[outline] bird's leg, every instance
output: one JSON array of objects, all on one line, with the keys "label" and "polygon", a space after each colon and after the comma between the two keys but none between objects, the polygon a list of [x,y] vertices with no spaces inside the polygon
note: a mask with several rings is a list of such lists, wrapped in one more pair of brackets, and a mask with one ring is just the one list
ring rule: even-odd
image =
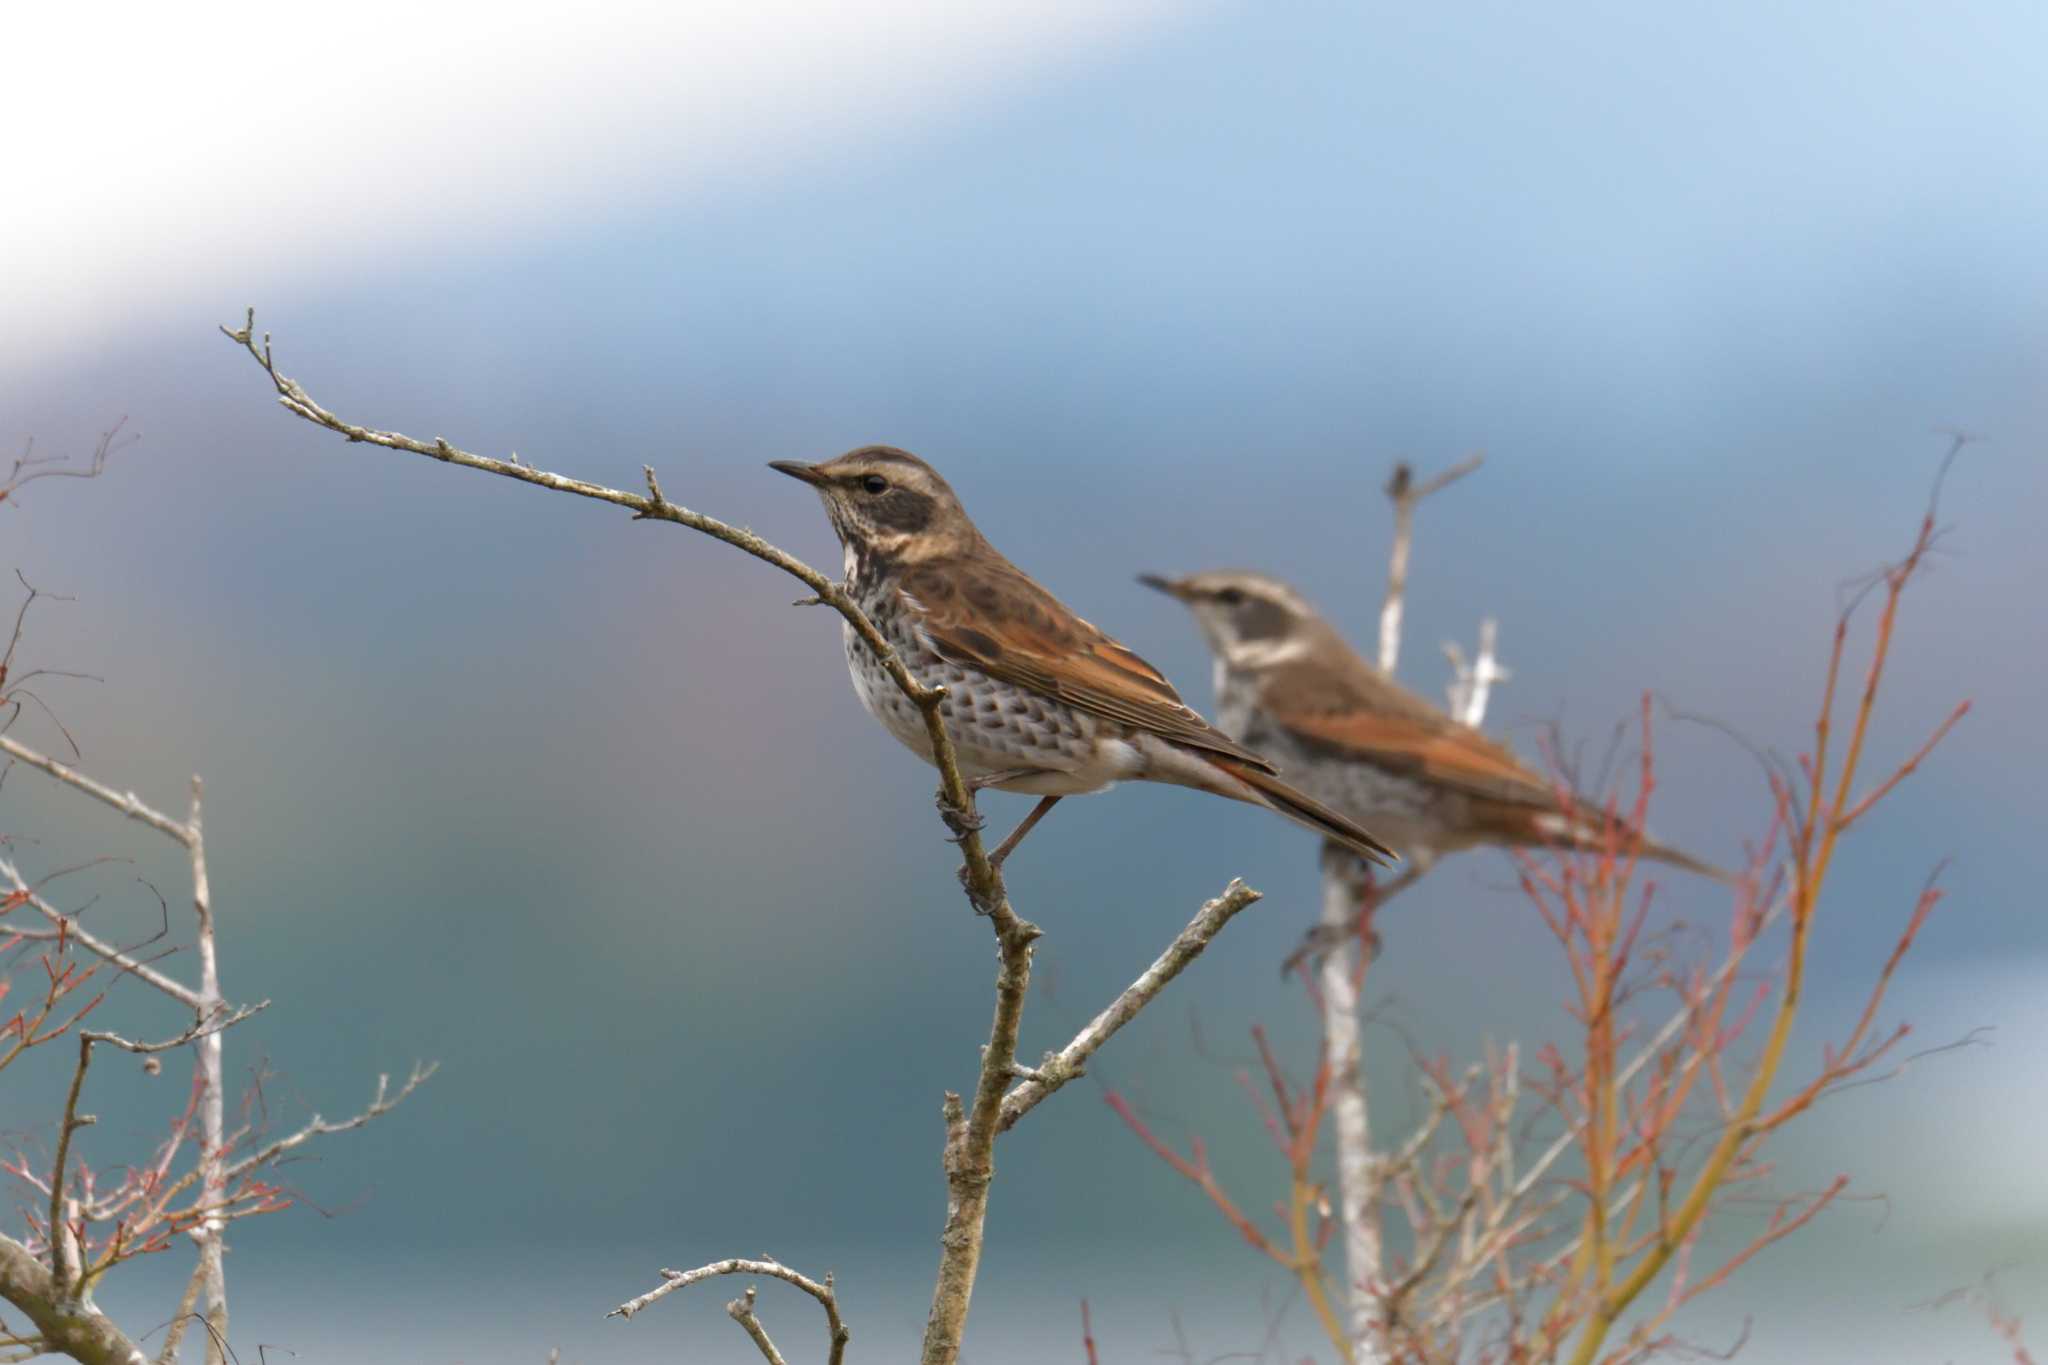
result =
[{"label": "bird's leg", "polygon": [[1296,949],[1282,962],[1282,976],[1287,976],[1306,961],[1318,963],[1341,944],[1356,939],[1361,940],[1369,963],[1377,957],[1381,941],[1372,926],[1373,914],[1391,898],[1415,883],[1435,861],[1428,855],[1411,852],[1401,874],[1382,886],[1377,884],[1372,865],[1334,844],[1324,845],[1325,873],[1343,877],[1357,889],[1358,908],[1343,926],[1319,924],[1309,929]]},{"label": "bird's leg", "polygon": [[1047,769],[1028,767],[1020,767],[986,773],[966,780],[969,791],[977,793],[987,789],[999,787],[1007,783],[1044,774]]},{"label": "bird's leg", "polygon": [[990,856],[990,863],[999,868],[1010,854],[1030,831],[1062,798],[1058,795],[1043,796],[1031,811],[1002,842]]}]

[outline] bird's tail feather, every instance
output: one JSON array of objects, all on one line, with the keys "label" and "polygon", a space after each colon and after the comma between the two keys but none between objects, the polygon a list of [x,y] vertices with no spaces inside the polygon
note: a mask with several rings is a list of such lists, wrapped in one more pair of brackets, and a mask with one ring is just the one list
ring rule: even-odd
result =
[{"label": "bird's tail feather", "polygon": [[1730,885],[1738,885],[1741,879],[1737,874],[1688,854],[1678,849],[1644,837],[1639,848],[1642,856]]},{"label": "bird's tail feather", "polygon": [[[1594,850],[1606,847],[1609,829],[1600,819],[1570,818],[1558,811],[1521,805],[1504,806],[1482,819],[1509,843]],[[1741,879],[1732,872],[1642,834],[1637,848],[1640,856],[1727,884],[1738,885]],[[1624,853],[1630,834],[1626,829],[1622,830]]]},{"label": "bird's tail feather", "polygon": [[1342,844],[1372,862],[1386,866],[1395,860],[1394,852],[1354,821],[1299,791],[1272,774],[1227,756],[1203,755],[1209,762],[1251,790],[1248,798],[1321,835]]}]

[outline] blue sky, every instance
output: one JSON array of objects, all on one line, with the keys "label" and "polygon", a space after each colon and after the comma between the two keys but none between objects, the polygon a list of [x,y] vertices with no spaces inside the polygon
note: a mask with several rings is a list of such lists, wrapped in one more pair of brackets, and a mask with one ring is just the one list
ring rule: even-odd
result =
[{"label": "blue sky", "polygon": [[[417,1360],[482,1359],[419,1265],[498,1266],[525,1306],[501,1330],[593,1360],[646,1360],[732,1331],[711,1301],[619,1326],[593,1320],[660,1266],[755,1250],[870,1269],[876,1359],[918,1322],[936,1217],[935,1096],[967,1081],[986,1004],[986,940],[959,908],[921,770],[857,712],[829,622],[749,561],[666,529],[327,438],[287,418],[213,328],[254,303],[287,371],[350,417],[629,486],[651,461],[670,493],[827,564],[837,557],[813,501],[760,466],[886,439],[932,458],[999,546],[1206,702],[1207,663],[1191,627],[1130,575],[1246,562],[1290,577],[1363,639],[1383,581],[1386,467],[1488,451],[1488,467],[1423,513],[1403,676],[1436,694],[1438,645],[1497,615],[1511,668],[1489,724],[1529,750],[1544,720],[1598,741],[1647,688],[1788,751],[1807,735],[1838,583],[1904,547],[1949,425],[1981,432],[1948,488],[1949,553],[1911,599],[1876,758],[1902,757],[1960,696],[1977,710],[1843,864],[1807,1048],[1854,1002],[1929,866],[1947,856],[1952,896],[1900,980],[1893,1008],[1933,1041],[1994,1024],[1996,1046],[1944,1057],[1821,1115],[1788,1171],[1850,1171],[1893,1197],[1888,1221],[1846,1214],[1737,1288],[1727,1314],[1764,1313],[1748,1358],[1946,1358],[1994,1359],[1969,1322],[1905,1309],[1997,1265],[2036,1299],[2048,1187],[2024,1141],[2041,1121],[2040,803],[2048,277],[2042,11],[2022,4],[1733,6],[1676,16],[1627,7],[1047,4],[998,13],[902,0],[833,6],[217,8],[125,27],[45,6],[0,115],[35,130],[0,239],[0,438],[74,450],[123,414],[143,438],[97,486],[42,485],[0,524],[8,564],[78,600],[37,618],[37,658],[104,676],[52,696],[94,765],[166,801],[196,769],[213,792],[230,989],[279,999],[243,1045],[286,1068],[292,1095],[333,1112],[418,1053],[446,1064],[412,1112],[333,1151],[308,1186],[351,1213],[247,1229],[233,1264],[263,1338],[346,1359],[366,1293]],[[1036,1048],[1056,1043],[1232,874],[1271,899],[1100,1071],[1149,1092],[1256,1189],[1259,1139],[1189,1043],[1187,1003],[1213,1032],[1303,1025],[1272,971],[1314,904],[1314,852],[1291,827],[1185,794],[1137,789],[1064,808],[1020,855],[1013,887],[1049,933]],[[1057,1312],[1087,1292],[1118,1359],[1149,1353],[1174,1302],[1207,1304],[1217,1352],[1259,1316],[1257,1268],[1077,1089],[1006,1152],[978,1360],[1041,1359],[1072,1341]],[[1450,1049],[1562,1030],[1539,936],[1494,858],[1448,863],[1385,926],[1405,1018]],[[1709,731],[1666,732],[1658,830],[1726,861],[1762,816],[1748,758]],[[134,850],[12,780],[3,817],[80,853]]]}]

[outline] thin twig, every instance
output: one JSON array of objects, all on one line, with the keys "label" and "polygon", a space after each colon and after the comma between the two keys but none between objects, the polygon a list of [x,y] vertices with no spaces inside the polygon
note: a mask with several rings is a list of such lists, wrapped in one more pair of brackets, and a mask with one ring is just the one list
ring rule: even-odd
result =
[{"label": "thin twig", "polygon": [[17,457],[8,476],[0,482],[0,503],[13,498],[28,484],[44,478],[69,478],[92,479],[103,473],[110,453],[140,440],[139,435],[131,434],[126,441],[115,442],[128,419],[124,415],[114,426],[102,433],[85,467],[79,468],[69,467],[65,457],[40,457],[35,455],[33,441],[29,442],[21,456]]},{"label": "thin twig", "polygon": [[438,1070],[438,1063],[415,1064],[405,1081],[394,1094],[389,1090],[389,1074],[380,1074],[374,1098],[365,1109],[343,1121],[328,1121],[316,1113],[309,1122],[291,1134],[267,1144],[250,1155],[224,1165],[220,1170],[223,1181],[232,1182],[260,1167],[265,1166],[317,1137],[354,1130],[395,1109]]},{"label": "thin twig", "polygon": [[1207,902],[1153,963],[1064,1047],[1046,1056],[1027,1078],[1003,1098],[999,1130],[1004,1132],[1056,1090],[1082,1074],[1086,1061],[1133,1018],[1198,956],[1235,915],[1260,900],[1260,893],[1234,879],[1218,897]]},{"label": "thin twig", "polygon": [[57,909],[30,887],[15,864],[0,857],[0,880],[6,884],[0,891],[0,908],[12,903],[34,909],[53,925],[62,938],[75,942],[108,962],[120,971],[133,975],[197,1013],[201,1010],[201,1000],[198,992],[135,957],[131,953],[101,939]]},{"label": "thin twig", "polygon": [[190,846],[193,834],[185,825],[146,805],[133,793],[118,792],[62,763],[25,746],[5,735],[0,733],[0,752],[54,777],[110,806],[122,814],[149,826],[183,846]]},{"label": "thin twig", "polygon": [[754,1312],[757,1289],[749,1285],[741,1298],[728,1302],[725,1310],[746,1332],[769,1365],[786,1365],[786,1361],[774,1344]]}]

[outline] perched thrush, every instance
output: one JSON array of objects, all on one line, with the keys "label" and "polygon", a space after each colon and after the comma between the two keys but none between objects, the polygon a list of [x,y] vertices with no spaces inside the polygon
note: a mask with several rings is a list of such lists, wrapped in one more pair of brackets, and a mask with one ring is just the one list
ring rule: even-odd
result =
[{"label": "perched thrush", "polygon": [[[1598,802],[1569,802],[1552,782],[1523,765],[1514,753],[1380,674],[1292,588],[1270,577],[1245,571],[1216,571],[1174,580],[1144,574],[1139,581],[1179,599],[1191,609],[1214,655],[1217,720],[1231,737],[1280,763],[1317,800],[1371,826],[1407,863],[1396,886],[1406,886],[1442,855],[1481,845],[1594,847],[1604,838]],[[1639,850],[1646,857],[1722,880],[1730,874],[1670,847],[1645,839]]]},{"label": "perched thrush", "polygon": [[[1222,733],[1189,708],[1157,670],[1072,611],[1010,562],[980,533],[945,480],[919,458],[897,448],[869,445],[820,464],[776,460],[770,467],[814,486],[843,545],[846,588],[919,682],[947,690],[939,710],[970,786],[1039,795],[1041,803],[995,853],[999,861],[1061,797],[1098,791],[1124,779],[1171,783],[1266,807],[1372,860],[1385,860],[1388,849],[1357,823],[1279,780],[1274,764]],[[924,718],[847,624],[842,631],[852,682],[864,706],[895,737],[930,762],[931,750]]]}]

